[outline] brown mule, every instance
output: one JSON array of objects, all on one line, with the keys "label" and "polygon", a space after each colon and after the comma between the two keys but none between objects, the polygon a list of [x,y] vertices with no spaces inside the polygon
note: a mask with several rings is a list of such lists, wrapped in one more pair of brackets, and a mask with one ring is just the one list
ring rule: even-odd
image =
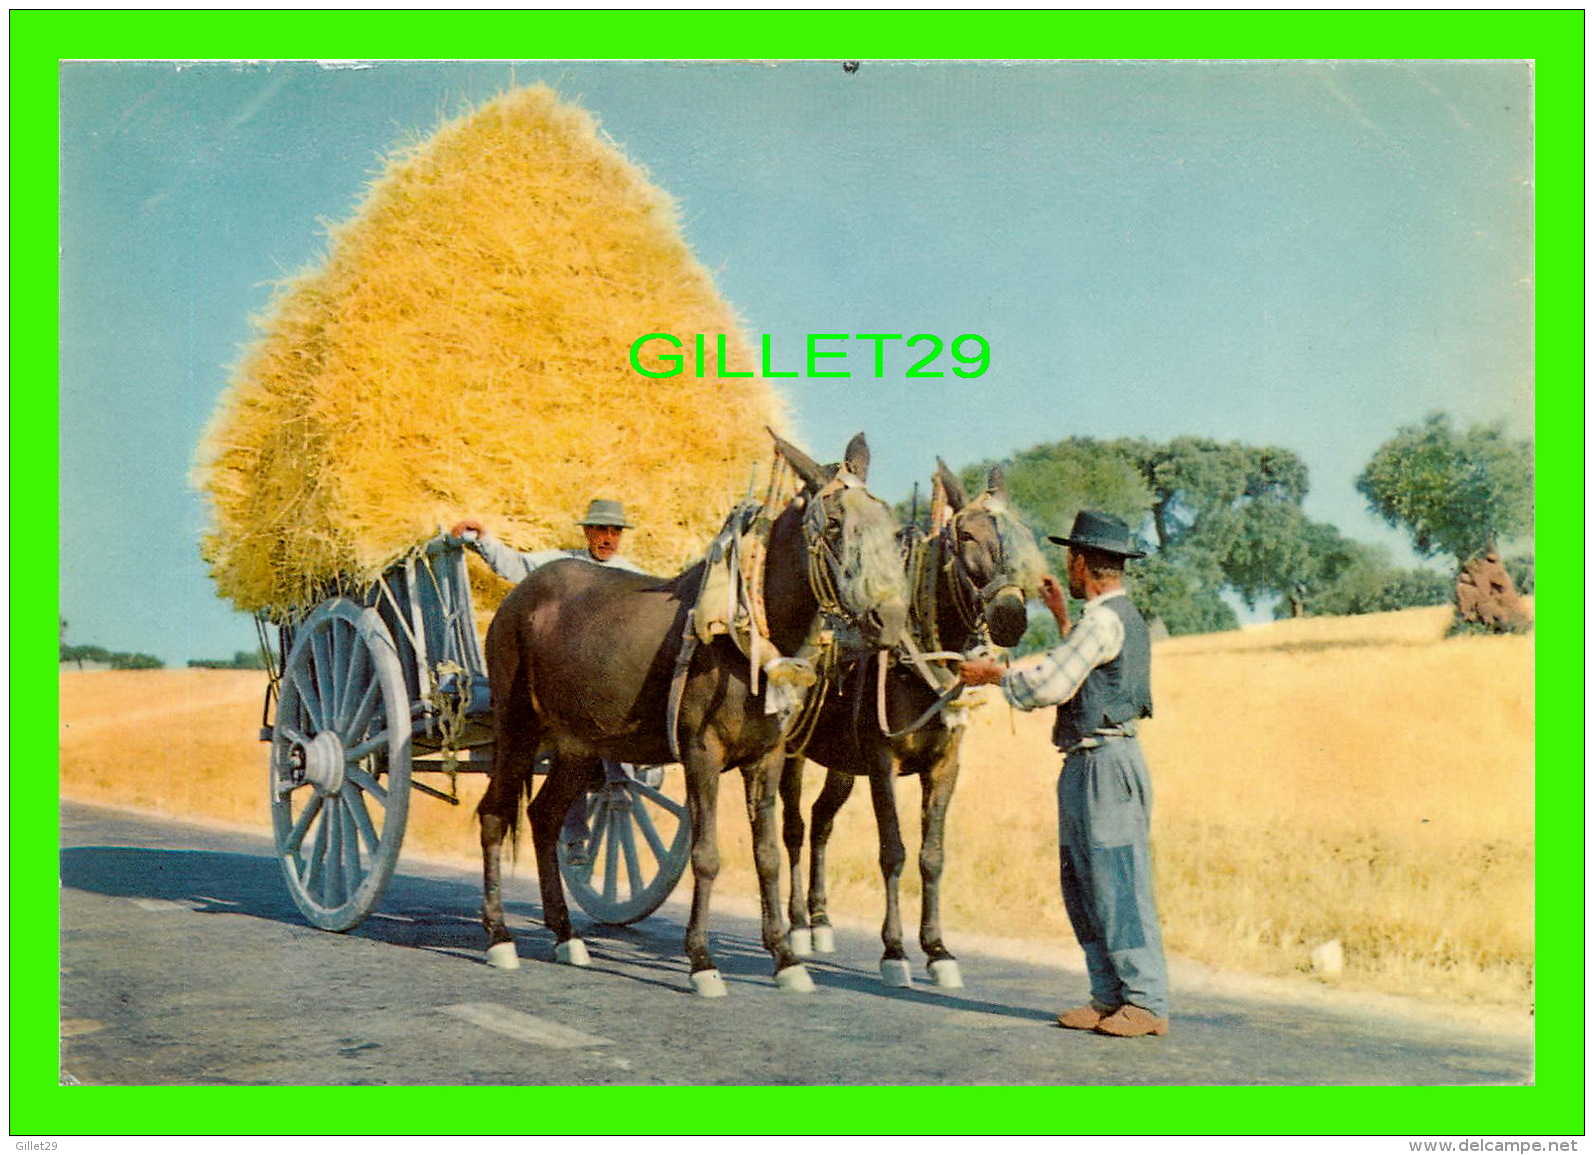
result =
[{"label": "brown mule", "polygon": [[[762,937],[779,975],[795,965],[779,914],[779,851],[774,822],[777,778],[785,751],[783,718],[766,710],[767,682],[755,692],[749,660],[726,635],[689,647],[686,624],[705,579],[706,560],[667,580],[569,560],[538,568],[508,595],[490,624],[486,644],[492,699],[494,741],[491,780],[478,808],[484,868],[484,920],[491,962],[514,966],[512,939],[505,926],[501,893],[501,845],[506,834],[515,835],[518,808],[532,790],[532,763],[540,748],[551,750],[551,770],[528,807],[545,923],[557,938],[557,958],[584,963],[586,951],[574,934],[557,860],[557,838],[563,817],[605,759],[642,765],[673,762],[671,734],[677,735],[692,826],[693,898],[685,945],[696,989],[707,994],[724,993],[705,935],[710,897],[718,870],[717,811],[719,775],[732,768],[742,771],[762,902]],[[853,631],[877,644],[891,645],[907,613],[902,573],[877,559],[894,562],[896,519],[865,487],[869,453],[861,433],[848,448],[846,465],[829,472],[777,437],[776,449],[802,480],[802,490],[781,508],[746,513],[770,518],[760,594],[767,613],[767,637],[780,656],[796,656],[820,624],[822,598]],[[787,985],[812,987],[800,966]]]},{"label": "brown mule", "polygon": [[[904,946],[898,886],[907,859],[895,795],[895,778],[911,774],[921,779],[921,909],[919,941],[934,981],[940,986],[962,986],[956,959],[944,943],[939,912],[946,816],[958,774],[962,727],[949,725],[936,705],[940,697],[912,661],[897,657],[887,664],[884,719],[880,718],[878,678],[883,652],[857,650],[842,659],[842,671],[825,700],[806,749],[789,759],[782,775],[783,835],[790,865],[789,919],[799,948],[832,949],[825,880],[825,858],[836,815],[859,776],[868,778],[875,812],[886,901],[881,970],[886,983],[911,985]],[[925,575],[914,595],[913,634],[921,651],[964,651],[989,640],[1008,647],[1021,639],[1027,622],[1025,589],[1037,587],[1045,566],[1032,534],[1011,511],[1001,469],[990,471],[985,494],[970,502],[957,476],[940,462],[936,482],[945,504],[931,513],[940,526],[916,544],[909,533],[907,562]],[[801,797],[804,758],[828,768],[824,786],[812,809],[808,885],[805,892],[801,863],[804,833]]]}]

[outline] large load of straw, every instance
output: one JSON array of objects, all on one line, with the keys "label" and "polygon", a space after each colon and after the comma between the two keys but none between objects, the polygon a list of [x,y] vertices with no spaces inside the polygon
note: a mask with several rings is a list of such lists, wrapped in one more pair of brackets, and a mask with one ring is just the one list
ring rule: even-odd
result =
[{"label": "large load of straw", "polygon": [[633,340],[656,331],[679,335],[690,354],[693,333],[728,334],[727,368],[741,371],[754,363],[735,316],[682,239],[674,204],[602,134],[592,118],[540,86],[510,92],[462,116],[390,159],[351,220],[333,228],[322,265],[285,282],[262,318],[200,447],[196,475],[213,515],[201,549],[221,593],[241,609],[279,615],[304,609],[332,583],[367,583],[401,555],[465,515],[481,517],[504,541],[524,550],[582,543],[574,522],[593,496],[619,498],[635,523],[624,552],[644,567],[670,573],[701,547],[772,450],[764,425],[782,426],[780,399],[761,378],[716,378],[712,335],[703,372],[654,379],[635,372],[628,358]]}]

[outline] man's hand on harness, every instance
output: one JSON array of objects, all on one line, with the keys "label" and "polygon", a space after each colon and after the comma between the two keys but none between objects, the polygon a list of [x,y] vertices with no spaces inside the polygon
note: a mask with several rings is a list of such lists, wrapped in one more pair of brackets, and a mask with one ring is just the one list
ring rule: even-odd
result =
[{"label": "man's hand on harness", "polygon": [[967,686],[993,685],[1000,684],[1005,667],[1001,664],[987,659],[968,659],[959,663],[959,678]]}]

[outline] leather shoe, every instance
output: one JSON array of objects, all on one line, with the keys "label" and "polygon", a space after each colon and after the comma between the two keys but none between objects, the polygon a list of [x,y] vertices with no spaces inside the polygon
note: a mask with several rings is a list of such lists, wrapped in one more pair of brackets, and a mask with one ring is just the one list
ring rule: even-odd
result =
[{"label": "leather shoe", "polygon": [[1111,1014],[1102,1018],[1093,1028],[1098,1033],[1118,1037],[1128,1038],[1148,1036],[1166,1036],[1169,1031],[1169,1020],[1132,1004],[1124,1004]]},{"label": "leather shoe", "polygon": [[1119,1009],[1115,1007],[1104,1008],[1093,1001],[1082,1006],[1071,1008],[1060,1013],[1056,1018],[1057,1025],[1066,1029],[1083,1030],[1091,1030],[1106,1017]]}]

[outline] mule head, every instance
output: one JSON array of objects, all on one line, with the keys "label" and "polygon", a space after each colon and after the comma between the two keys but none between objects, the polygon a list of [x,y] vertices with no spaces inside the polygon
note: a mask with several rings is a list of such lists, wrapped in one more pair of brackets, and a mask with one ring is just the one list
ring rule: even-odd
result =
[{"label": "mule head", "polygon": [[810,580],[823,608],[843,619],[873,645],[893,647],[901,635],[908,616],[908,588],[897,545],[898,522],[888,506],[866,488],[870,452],[862,432],[850,440],[841,465],[825,468],[772,432],[778,450],[804,482],[804,538],[810,557]]},{"label": "mule head", "polygon": [[955,559],[955,574],[990,631],[991,641],[1003,647],[1017,644],[1027,627],[1027,597],[1039,594],[1040,580],[1047,568],[1032,532],[1011,509],[1005,476],[999,466],[989,470],[986,490],[971,503],[956,476],[938,459],[938,479],[953,513],[945,528]]}]

